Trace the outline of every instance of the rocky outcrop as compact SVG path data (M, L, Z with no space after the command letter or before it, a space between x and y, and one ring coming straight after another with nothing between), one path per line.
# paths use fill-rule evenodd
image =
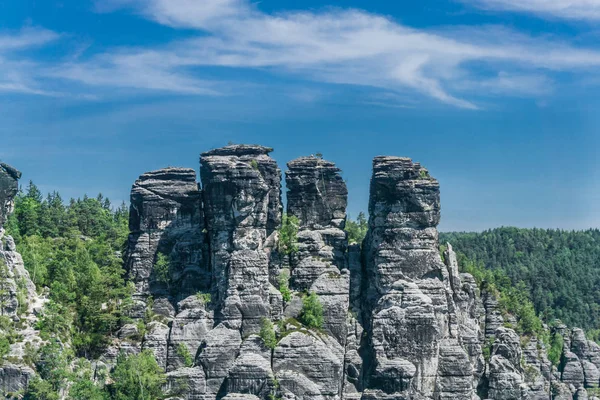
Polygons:
M289 169L286 173L286 185L288 189L287 202L287 214L296 216L299 220L302 227L314 229L321 229L327 227L334 227L343 229L346 217L347 198L348 192L345 183L340 174L340 170L333 163L314 156L302 157L287 163Z
M0 230L3 226L14 207L14 198L18 190L18 182L22 173L7 164L0 162Z
M233 145L201 154L201 177L203 185L204 206L210 251L210 264L213 298L217 311L216 320L225 322L230 329L241 329L243 336L258 332L261 319L270 317L269 255L274 243L274 234L281 217L280 186L280 172L274 160L268 156L272 149L260 146Z
M457 317L453 293L463 290L457 270L450 269L442 262L439 252L437 226L440 216L439 184L421 165L406 158L390 157L375 157L373 164L369 210L369 230L364 243L364 252L367 281L363 312L370 339L366 347L365 377L370 396L379 398L388 395L411 397L418 394L430 398L471 399L473 395L472 380L472 363L465 348L461 347L460 336L456 325Z
M15 242L11 236L6 235L3 226L6 220L13 210L15 197L18 189L18 179L22 176L20 172L4 163L0 163L0 316L2 320L0 327L0 336L9 338L10 347L7 354L3 355L8 361L0 359L0 394L16 393L25 389L35 373L33 369L25 363L26 348L30 348L34 351L40 347L42 341L35 328L38 321L38 316L46 301L43 297L37 295L36 288L25 268L22 257L16 250Z
M333 339L325 336L321 337L313 333L296 331L283 338L278 344L273 353L273 367L284 394L288 393L296 396L301 396L309 393L313 396L321 397L325 399L333 399L340 395L342 386L343 368L343 359L344 349ZM296 390L300 387L300 393Z
M147 304L148 297L154 297L155 311L168 317L174 317L174 307L169 307L168 303L174 305L177 301L206 288L209 282L206 276L207 272L204 254L204 219L201 203L201 193L196 182L196 172L192 169L171 167L142 174L132 187L129 225L131 231L126 259L126 267L130 281L135 285L134 299L137 303L133 313L133 317L142 318ZM161 272L155 269L156 262L160 257L163 262Z
M173 399L198 400L226 399L369 400L539 400L548 398L550 392L562 399L592 398L600 383L600 346L586 339L582 331L562 329L565 344L560 367L553 366L546 355L545 344L534 337L520 338L509 326L515 319L503 311L495 293L478 284L470 274L460 273L457 257L449 243L440 256L437 227L440 219L440 184L419 164L405 157L375 157L369 204L369 230L363 243L349 245L345 229L348 192L340 170L331 162L312 156L289 161L286 176L288 217L296 217L299 225L293 252L283 252L278 242L282 220L281 173L266 146L232 145L202 153L200 160L201 190L192 169L169 168L142 175L132 188L131 229L127 265L138 305L132 316L141 318L152 304L154 320L147 324L142 342L136 323L123 326L102 361L110 367L120 350L132 355L144 347L153 351L161 367L167 371L166 393ZM303 301L308 293L316 293L323 310L323 327L309 327L302 325ZM272 342L259 337L262 328L262 336L276 336ZM170 265L165 275L164 260Z
M347 333L347 317L349 305L350 275L347 252L348 243L344 229L346 217L347 196L348 192L339 170L333 163L314 156L298 158L289 162L286 177L288 215L298 218L299 223L298 242L298 250L291 258L291 288L298 291L315 292L320 298L324 308L324 329L336 338L341 345L345 345Z

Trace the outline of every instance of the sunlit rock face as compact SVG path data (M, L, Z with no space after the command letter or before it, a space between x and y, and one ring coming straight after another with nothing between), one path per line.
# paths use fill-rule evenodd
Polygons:
M18 182L22 173L7 164L0 163L0 316L6 319L0 328L0 337L9 335L7 323L11 325L14 330L11 334L19 338L11 343L6 356L7 360L0 361L0 394L13 393L23 391L34 376L35 372L26 362L26 348L37 350L43 342L36 328L39 314L47 300L37 294L35 286L25 268L22 257L16 250L16 246L12 237L5 234L4 225L14 208L14 200L18 190Z
M287 164L286 178L288 215L298 218L299 223L298 242L298 252L292 256L290 261L291 273L291 288L300 291L304 290L317 293L324 307L324 329L336 338L341 345L345 345L348 327L347 322L349 298L350 272L348 268L348 241L344 230L348 192L340 171L333 163L314 156L297 158Z
M463 292L458 271L443 263L439 253L437 226L440 218L440 198L438 181L432 178L426 169L409 159L397 157L376 157L373 162L369 208L369 230L363 245L366 275L366 285L363 314L370 337L366 345L365 378L369 397L386 398L391 395L409 397L417 394L430 398L471 399L474 393L472 363L462 343L457 323L455 292Z
M224 322L231 329L240 329L244 336L259 332L261 318L270 317L271 311L270 300L269 259L274 235L281 219L280 184L281 174L274 160L268 154L273 150L267 147L248 145L232 145L201 154L201 177L203 188L204 207L210 252L210 265L213 300L217 308L216 320Z

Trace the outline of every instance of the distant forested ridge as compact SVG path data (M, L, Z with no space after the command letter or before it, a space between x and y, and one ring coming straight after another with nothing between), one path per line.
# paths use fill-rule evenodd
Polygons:
M451 243L455 251L461 253L467 258L492 270L503 270L515 286L522 281L527 288L537 313L546 321L557 319L570 326L578 326L590 331L600 328L600 230L570 231L547 229L527 229L504 227L477 233L440 233L440 243Z

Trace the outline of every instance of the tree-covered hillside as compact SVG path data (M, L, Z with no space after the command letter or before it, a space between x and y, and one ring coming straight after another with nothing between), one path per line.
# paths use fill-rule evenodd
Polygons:
M590 331L600 328L600 230L574 231L508 228L500 228L477 233L440 233L440 243L450 242L456 251L492 270L501 269L506 273L516 287L521 281L529 292L537 313L547 321L557 318L570 326L578 326Z
M39 350L26 346L24 360L39 373L31 382L26 392L14 394L28 400L57 400L61 398L76 400L134 399L155 400L163 398L161 387L165 382L164 371L160 368L151 352L144 351L137 355L118 357L114 371L104 378L115 383L111 385L97 385L92 378L99 370L88 361L98 357L110 342L115 331L127 320L126 313L132 289L126 282L122 259L128 233L128 209L124 204L114 208L108 199L99 194L96 198L71 199L66 206L58 193L54 192L45 198L31 181L27 188L19 192L15 200L15 210L6 224L7 233L13 237L39 294L43 293L49 299L35 327L44 343ZM0 337L0 367L3 363L10 344L19 340L14 322L0 315L0 331L12 333L8 338Z

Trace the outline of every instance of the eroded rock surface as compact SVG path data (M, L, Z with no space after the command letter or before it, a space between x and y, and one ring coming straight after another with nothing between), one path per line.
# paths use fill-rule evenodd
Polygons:
M130 234L126 262L129 279L135 284L134 300L137 302L133 312L133 317L142 318L148 304L147 297L153 297L157 312L171 318L174 314L174 307L168 306L200 290L206 290L209 284L204 257L204 218L202 210L201 193L196 182L196 172L192 169L170 167L143 174L133 185L131 193L130 220ZM165 273L155 270L155 264L160 257L169 264ZM166 302L161 305L160 299Z
M311 156L297 159L289 162L286 177L288 215L297 217L300 225L298 235L298 251L291 258L291 288L298 291L307 291L316 293L320 298L324 308L324 329L336 338L341 345L345 345L347 333L347 319L349 304L350 280L350 272L348 268L348 243L346 234L343 230L346 220L347 188L338 168L333 163L318 157Z
M244 335L258 332L261 319L270 316L269 256L275 229L280 224L281 213L280 190L280 172L274 160L268 155L273 149L261 146L239 145L232 145L220 149L212 150L201 155L201 174L210 251L210 269L212 273L212 283L213 301L216 305L218 313L214 318L224 322L233 329L241 329Z
M423 166L407 158L384 156L374 158L369 201L369 230L363 243L349 245L345 229L348 192L340 171L333 163L311 155L288 162L286 174L287 214L298 218L297 251L287 254L279 249L279 230L282 222L281 173L268 147L253 145L232 145L202 153L199 186L194 169L171 167L143 174L132 187L129 247L126 254L126 269L135 287L133 321L122 326L95 366L111 369L119 353L135 354L146 348L152 350L160 366L168 373L164 391L172 400L262 400L273 399L298 400L543 400L552 393L555 399L593 399L600 385L600 347L578 329L554 328L565 340L560 365L555 366L548 360L546 344L534 336L523 338L510 328L515 319L502 311L496 293L479 284L470 274L460 273L457 257L449 243L441 256L437 228L440 218L440 185ZM38 297L12 241L0 228L0 258L6 265L2 287L8 295L1 312L15 320L25 320L24 340L39 341L32 326L44 300ZM24 389L36 372L18 362L0 364L0 389L5 393ZM11 210L19 172L0 163L0 225ZM303 326L303 303L308 293L316 293L323 308L323 326L318 328ZM11 354L17 361L24 351L22 343L11 346ZM17 300L18 291L25 291L30 303L24 308ZM273 343L263 340L271 334L276 336Z
M22 257L16 250L15 242L11 236L5 235L4 224L14 208L14 199L18 190L18 180L21 176L20 172L6 164L0 162L0 315L3 319L0 329L0 336L11 337L10 346L4 360L0 359L0 394L13 393L19 392L26 388L30 380L34 377L35 371L25 361L27 347L35 351L42 343L39 333L35 328L38 321L38 315L44 306L46 299L38 295L28 272L25 268Z

